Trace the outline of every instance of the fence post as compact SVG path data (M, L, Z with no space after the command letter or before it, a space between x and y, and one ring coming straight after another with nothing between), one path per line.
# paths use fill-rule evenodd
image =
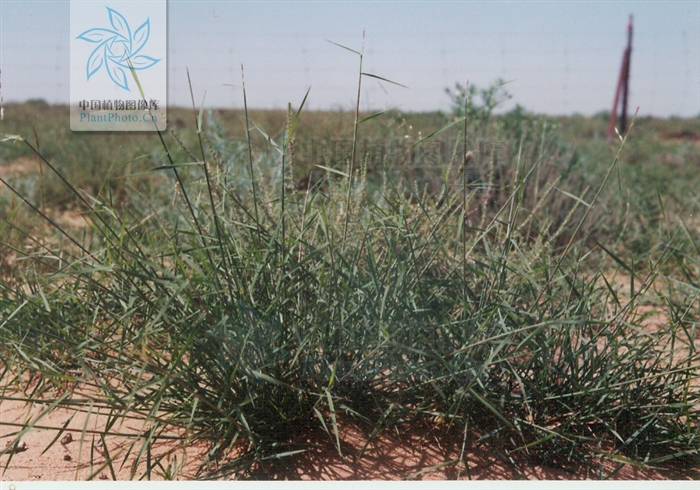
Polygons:
M629 20L627 27L628 33L628 43L623 55L623 58L612 110L610 116L608 127L606 135L607 139L611 139L614 133L617 116L617 112L620 100L620 96L622 92L621 126L620 131L623 135L627 125L627 111L629 88L630 68L632 44L633 18L631 14Z

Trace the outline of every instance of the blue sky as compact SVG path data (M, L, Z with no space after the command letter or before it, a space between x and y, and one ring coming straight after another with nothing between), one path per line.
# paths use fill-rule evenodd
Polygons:
M206 106L242 108L241 67L243 63L250 106L280 108L299 104L310 85L309 109L351 109L357 92L358 57L327 42L326 38L360 51L364 29L364 70L408 85L407 89L367 78L363 80L362 109L380 109L397 106L404 110L423 111L449 108L449 100L443 90L459 81L484 86L499 78L511 81L507 87L513 98L503 109L518 103L532 111L551 114L592 113L610 109L626 39L626 26L629 14L634 14L634 36L631 69L631 107L640 107L640 114L692 116L700 115L700 2L592 2L405 2L253 2L170 0L168 4L168 104L189 105L190 98L185 69L189 67L198 104L206 90ZM0 0L0 60L3 96L6 102L42 98L50 102L67 103L69 95L69 0Z

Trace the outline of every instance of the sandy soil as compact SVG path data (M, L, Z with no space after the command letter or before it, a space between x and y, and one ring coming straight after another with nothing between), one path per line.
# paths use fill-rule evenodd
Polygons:
M4 161L0 168L0 177L6 178L31 174L40 174L40 161L38 158L26 157L20 157L8 163ZM1 182L0 186L2 186Z
M354 425L341 423L341 456L330 438L321 431L308 439L316 448L305 453L265 462L256 468L252 477L261 479L310 480L398 480L420 473L414 477L419 480L472 479L597 479L595 469L581 467L563 469L518 462L518 468L499 457L497 448L477 447L473 441L467 441L463 462L438 467L443 463L460 459L462 437L449 436L437 428L415 428L406 434L385 433L371 443L359 459L355 457L364 445L367 436ZM110 429L123 435L105 437L106 451L99 443L106 419L104 414L92 414L86 422L87 413L58 408L40 419L34 429L20 437L27 449L10 454L8 443L13 440L28 416L35 417L46 407L5 400L0 405L0 449L7 450L0 457L0 480L84 480L88 478L125 480L146 478L147 468L146 454L135 464L143 441L135 436L147 432L139 421L118 423ZM176 440L158 440L153 445L151 455L152 461L163 455L162 465L151 469L151 480L164 480L164 468L179 468L177 480L195 479L208 448L205 442L183 449ZM643 469L624 464L613 479L700 479L700 469L678 466L657 469ZM617 466L606 461L603 472L608 475ZM106 463L106 453L114 460L111 468ZM66 430L59 436L59 429L65 424ZM70 432L71 442L65 439Z

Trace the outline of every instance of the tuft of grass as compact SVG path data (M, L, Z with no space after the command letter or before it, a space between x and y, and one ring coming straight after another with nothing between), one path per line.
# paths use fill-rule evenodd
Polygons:
M698 362L697 237L689 226L669 239L643 267L606 240L620 231L614 192L609 192L622 161L615 157L583 181L584 170L547 121L519 113L499 125L491 117L444 124L457 133L451 159L433 170L405 166L401 155L372 169L357 142L364 124L376 122L355 112L351 153L314 167L316 184L300 191L294 184L294 150L304 101L279 133L271 136L244 112L244 137L228 139L216 119L195 108L197 157L176 133L161 135L146 173L162 184L142 189L133 184L128 205L115 205L111 178L104 178L92 192L70 181L63 166L37 151L91 226L80 235L52 220L20 190L3 181L21 207L28 207L52 231L42 238L14 223L14 213L4 217L2 242L18 259L10 277L0 277L0 348L4 385L0 400L26 400L88 412L81 441L106 440L124 420L142 427L123 454L108 456L105 468L114 476L116 463L131 454L147 464L143 475L134 464L131 476L176 478L180 466L150 452L155 442L173 437L186 445L206 440L210 448L197 476L255 478L264 462L315 450L310 434L321 432L344 458L343 424L354 423L366 430L367 445L387 429L410 430L410 424L437 420L498 452L507 462L598 466L603 459L651 465L698 454ZM669 270L679 271L659 300L668 313L656 330L647 329L642 306L657 278ZM465 155L476 134L505 142L502 153ZM41 424L41 415L8 430L16 439ZM93 434L87 424L95 412L110 413L105 428ZM619 289L611 272L626 272L629 284ZM12 239L31 240L32 250L11 243Z

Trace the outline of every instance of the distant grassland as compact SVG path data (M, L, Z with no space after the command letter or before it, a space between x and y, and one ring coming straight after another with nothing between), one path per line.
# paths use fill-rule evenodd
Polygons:
M93 194L110 190L114 206L129 201L129 188L148 195L161 176L142 173L163 163L164 156L157 137L154 133L78 133L70 131L67 106L53 106L39 102L7 105L3 134L23 134L77 188ZM666 205L686 219L697 209L700 160L700 119L671 119L639 118L621 159L617 177L617 192L609 185L607 198L615 201L608 214L623 204L629 219L658 222ZM602 177L615 150L604 139L607 122L606 114L594 117L577 116L550 118L514 111L509 114L491 117L486 124L473 121L467 146L483 161L474 162L469 176L485 178L493 152L505 169L517 151L541 152L536 140L559 152L553 171L567 174L573 172L567 191L579 196L586 187L593 188ZM383 165L406 168L402 182L411 179L429 187L430 193L439 194L440 171L433 167L454 163L461 155L461 134L456 126L415 147L410 145L453 122L453 116L441 112L412 114L389 111L362 124L359 134L358 151L359 159L367 157L370 176ZM324 172L317 165L335 167L344 164L352 138L353 114L348 112L309 111L304 114L296 129L291 166L292 178L301 189L318 180ZM163 134L175 161L192 161L192 155L182 150L197 146L195 111L173 107L169 112L169 130ZM227 151L245 144L245 118L242 110L216 110L206 114L210 135L221 149ZM30 177L19 177L20 185L49 208L62 209L74 207L74 198L57 178L49 174L38 180L34 176L39 169L28 164ZM269 150L268 136L277 138L284 132L288 117L286 111L252 110L249 117L262 131L251 126L251 141L256 154ZM6 167L21 158L40 161L34 152L22 143L5 144L0 147L0 165ZM558 214L563 210L549 209L548 213ZM633 241L642 242L645 237L636 237ZM13 199L4 194L0 199Z

